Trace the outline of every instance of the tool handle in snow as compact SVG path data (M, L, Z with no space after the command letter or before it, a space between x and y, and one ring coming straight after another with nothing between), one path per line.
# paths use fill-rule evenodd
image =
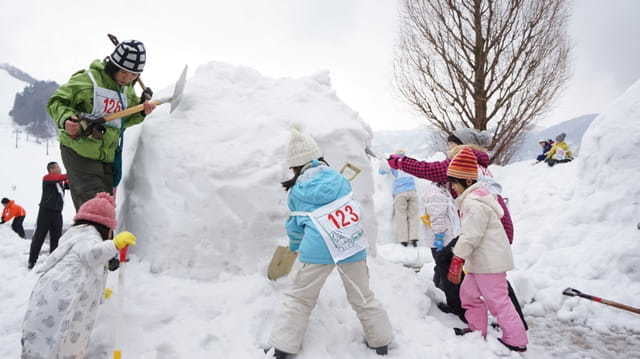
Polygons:
M638 308L619 303L612 301L600 298L598 298L601 303L618 308L624 310L638 314L640 314L640 308Z
M127 261L128 260L127 258L128 250L129 246L125 246L125 247L119 250L119 261L122 263Z
M607 305L611 306L638 314L640 314L640 308L630 306L613 301L605 299L599 297L584 293L578 290L571 288L567 288L563 291L563 295L572 296L576 296Z

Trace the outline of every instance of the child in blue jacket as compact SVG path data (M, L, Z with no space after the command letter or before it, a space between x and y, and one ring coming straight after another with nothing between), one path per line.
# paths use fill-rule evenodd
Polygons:
M419 206L415 180L413 176L400 170L394 169L387 170L382 168L378 171L382 175L390 173L394 176L393 189L393 226L396 241L406 247L410 242L412 246L417 247L418 239L419 214L418 216ZM405 156L404 151L399 150L394 154L397 156Z
M350 183L340 173L329 167L322 157L322 152L312 137L293 128L288 150L288 164L294 174L293 178L282 183L288 192L288 207L291 212L285 226L290 240L290 250L299 252L299 260L303 265L293 278L293 283L285 298L284 312L277 320L270 338L271 345L275 348L274 357L282 359L300 351L310 314L315 306L320 291L331 272L337 267L347 294L347 298L363 326L367 345L381 355L386 355L392 338L392 331L388 316L369 287L369 276L366 261L366 243L360 223L361 215L358 204L351 198L352 192Z

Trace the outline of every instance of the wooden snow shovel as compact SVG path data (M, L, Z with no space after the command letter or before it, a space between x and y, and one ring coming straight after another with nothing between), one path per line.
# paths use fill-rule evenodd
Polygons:
M268 267L267 276L269 280L275 280L289 274L297 257L297 252L292 252L287 246L278 246L275 251ZM355 165L348 163L343 166L340 172L342 174L351 182L362 170Z
M269 265L268 270L267 276L269 280L275 280L281 277L285 276L290 272L297 257L297 252L292 252L288 247L284 246L278 246L275 251L272 259Z
M158 105L168 103L171 105L170 112L172 112L177 108L181 101L185 86L186 82L187 66L185 65L181 75L175 85L173 94L172 96L150 101L148 102ZM107 122L134 114L140 112L144 110L144 104L140 104L135 106L134 106L118 112L110 114L104 117L104 121Z
M640 314L640 308L637 308L605 299L591 295L583 293L575 289L571 288L567 288L563 291L563 295L575 297L576 296L607 305L611 306L628 311L638 314Z

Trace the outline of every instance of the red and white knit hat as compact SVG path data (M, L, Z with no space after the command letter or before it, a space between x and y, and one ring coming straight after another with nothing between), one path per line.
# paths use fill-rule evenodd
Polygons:
M113 197L105 192L97 193L94 198L81 205L74 219L75 221L80 220L85 220L101 224L111 229L115 229L117 226L117 222L115 214L115 203Z
M477 180L478 176L478 166L477 159L472 149L468 147L465 147L452 159L447 169L447 176L456 178L465 179Z

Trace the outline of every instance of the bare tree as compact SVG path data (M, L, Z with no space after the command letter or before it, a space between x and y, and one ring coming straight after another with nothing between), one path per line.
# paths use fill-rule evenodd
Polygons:
M547 112L569 76L568 64L570 47L567 32L568 0L403 0L400 13L400 39L394 65L396 85L404 99L434 126L449 134L460 126L490 131L492 138L488 148L494 152L493 161L505 164L513 153L509 150L521 140L525 131Z

